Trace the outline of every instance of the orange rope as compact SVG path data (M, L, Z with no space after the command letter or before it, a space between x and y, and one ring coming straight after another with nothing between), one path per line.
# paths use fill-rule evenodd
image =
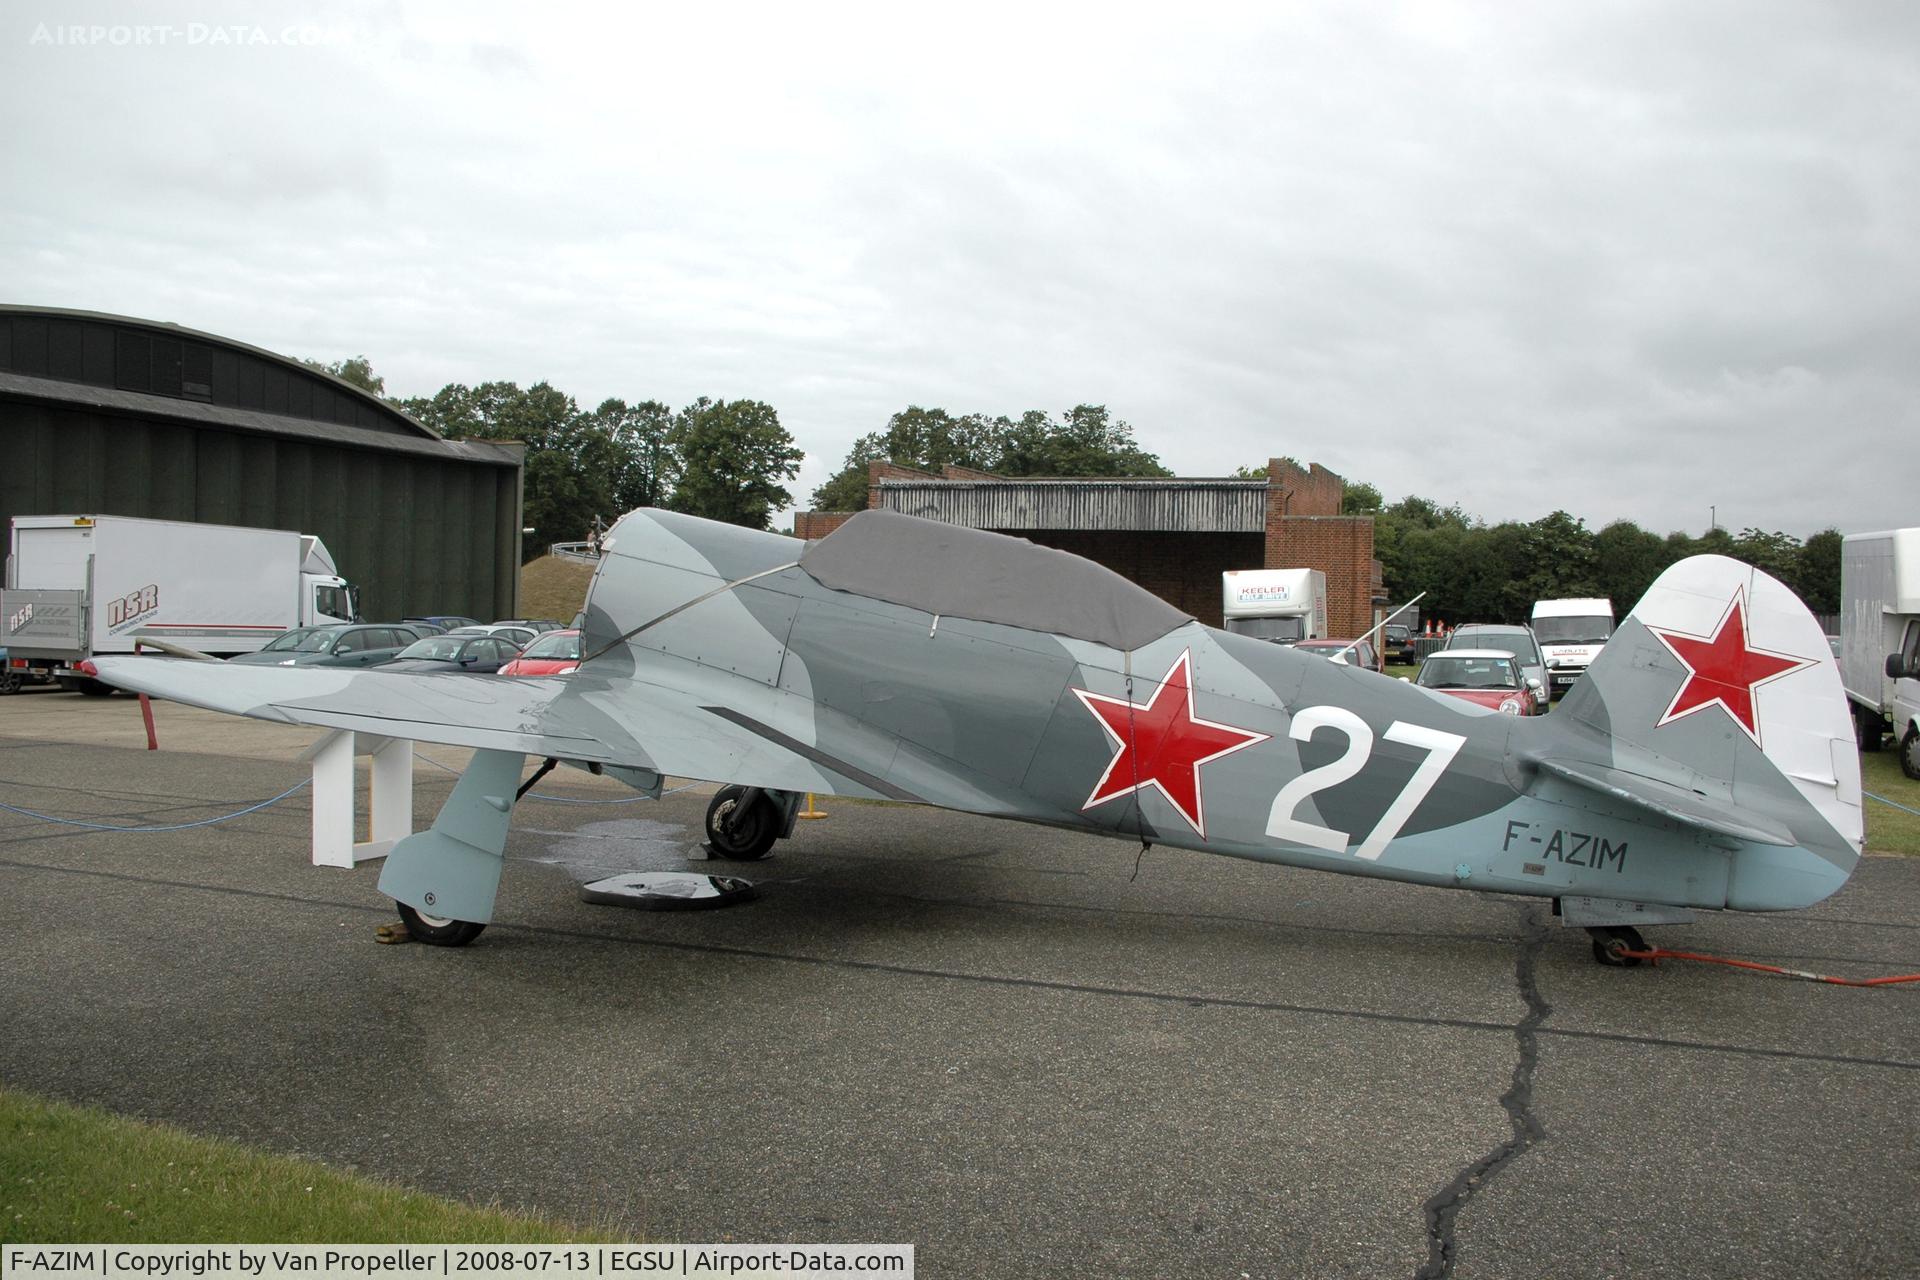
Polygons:
M1675 959L1717 964L1797 979L1850 987L1871 987L1920 982L1920 973L1879 977L1867 979L1854 979L1813 973L1737 959L1655 947L1644 950L1625 950L1615 953L1623 959L1649 960L1656 965L1662 959Z

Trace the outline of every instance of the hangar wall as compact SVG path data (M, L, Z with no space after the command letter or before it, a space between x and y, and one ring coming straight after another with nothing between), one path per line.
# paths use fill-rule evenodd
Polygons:
M270 355L190 331L150 332L147 321L0 307L0 526L21 514L110 514L287 529L321 536L345 577L362 587L362 611L372 620L414 613L457 613L490 619L517 614L521 511L520 447L447 441L370 396ZM193 372L205 371L210 381L174 380L195 348Z
M1227 570L1316 567L1327 574L1330 635L1343 638L1361 635L1373 626L1374 610L1384 599L1373 543L1373 518L1341 515L1344 481L1322 468L1273 458L1265 478L1013 478L949 465L941 474L881 461L869 464L868 505L1018 536L1091 559L1117 572L1208 625L1222 624L1221 575ZM796 512L795 535L806 540L826 537L851 513Z

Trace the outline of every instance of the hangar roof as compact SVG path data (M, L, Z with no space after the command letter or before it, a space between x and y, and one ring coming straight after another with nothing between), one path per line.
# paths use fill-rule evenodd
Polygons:
M72 404L263 434L506 465L518 464L519 446L446 441L426 425L380 397L343 380L271 351L178 325L92 311L0 304L0 394L43 402Z
M365 427L181 400L165 396L0 372L0 396L118 411L145 418L171 418L190 423L278 437L445 458L451 456L485 464L520 466L525 447L517 442L447 441L422 427L423 435L413 437Z

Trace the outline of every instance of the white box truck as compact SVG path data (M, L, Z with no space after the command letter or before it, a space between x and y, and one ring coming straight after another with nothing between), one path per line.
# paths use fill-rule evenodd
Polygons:
M1308 569L1264 569L1223 572L1223 617L1228 631L1283 644L1327 636L1327 593L1325 572Z
M113 516L15 516L0 601L0 644L11 662L27 661L31 669L89 693L107 691L74 666L93 655L134 653L137 641L158 640L220 657L257 651L290 627L355 621L355 591L340 574L319 537L286 531Z
M1569 598L1536 601L1533 606L1530 624L1543 654L1553 694L1564 693L1582 675L1612 635L1615 619L1610 600L1602 598Z
M1879 751L1884 735L1891 732L1900 748L1903 771L1920 779L1920 527L1845 536L1843 540L1840 630L1840 665L1842 680L1854 714L1859 745L1863 751Z

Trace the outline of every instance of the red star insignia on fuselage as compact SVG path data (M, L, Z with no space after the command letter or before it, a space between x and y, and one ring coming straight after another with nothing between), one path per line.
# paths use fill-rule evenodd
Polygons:
M1077 689L1072 690L1099 721L1115 747L1113 757L1083 807L1083 811L1149 786L1157 789L1204 840L1206 835L1200 770L1205 764L1268 739L1270 735L1198 718L1193 712L1190 651L1182 651L1145 705Z
M1760 736L1753 704L1758 687L1815 664L1816 660L1755 648L1749 641L1743 589L1737 591L1711 637L1700 637L1650 626L1648 628L1687 670L1687 676L1655 728L1718 704L1760 746Z

